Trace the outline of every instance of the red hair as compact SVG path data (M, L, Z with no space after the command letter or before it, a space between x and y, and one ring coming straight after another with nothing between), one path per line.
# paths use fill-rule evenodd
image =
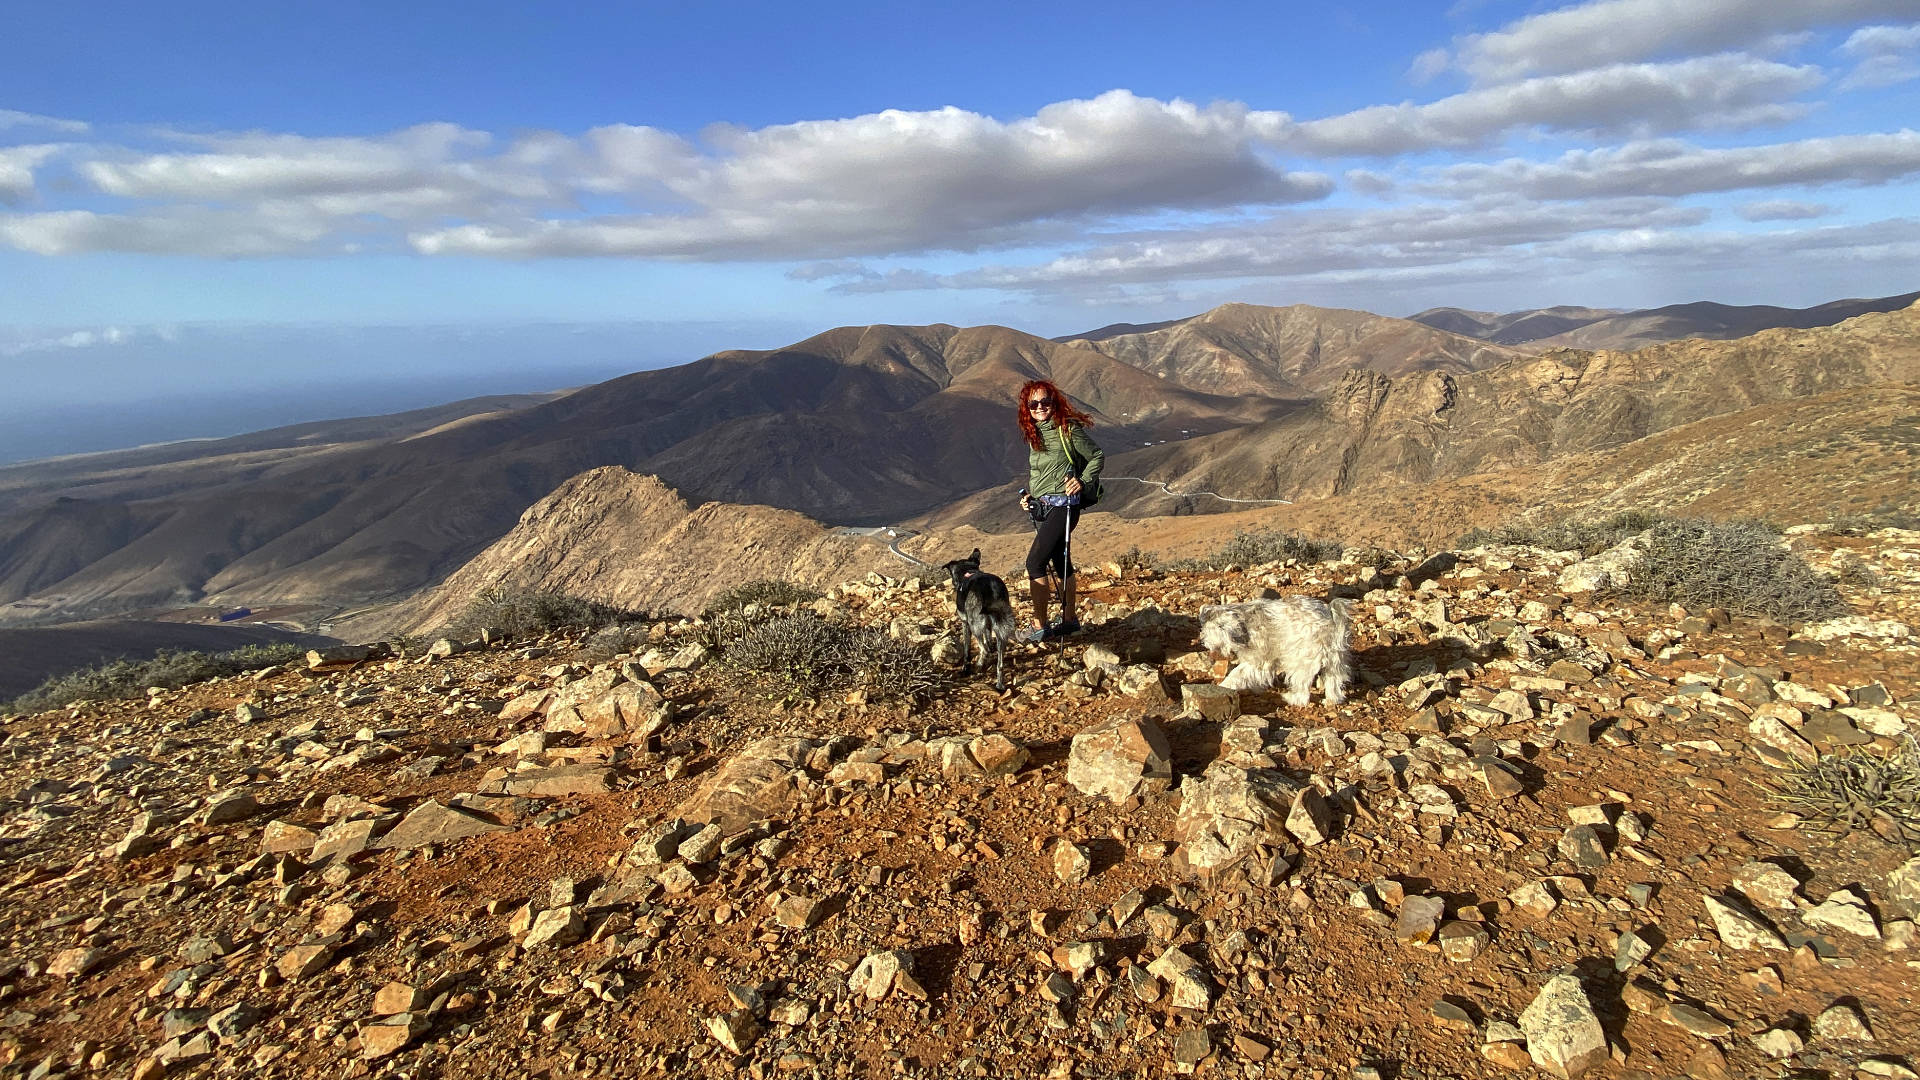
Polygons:
M1094 425L1091 418L1073 406L1054 384L1046 380L1032 380L1022 385L1016 400L1019 423L1023 436L1031 449L1038 451L1045 450L1045 444L1027 405L1037 391L1045 391L1054 401L1053 420L1056 426L1069 425L1085 429Z

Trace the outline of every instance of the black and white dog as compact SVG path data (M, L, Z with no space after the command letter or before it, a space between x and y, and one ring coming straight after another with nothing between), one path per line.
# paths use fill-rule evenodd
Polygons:
M1016 628L1016 617L1003 579L980 570L980 551L976 548L968 558L948 562L943 566L950 574L954 589L954 602L962 629L965 654L963 674L972 672L975 638L979 639L983 666L987 641L992 640L995 663L995 690L1005 691L1003 653Z

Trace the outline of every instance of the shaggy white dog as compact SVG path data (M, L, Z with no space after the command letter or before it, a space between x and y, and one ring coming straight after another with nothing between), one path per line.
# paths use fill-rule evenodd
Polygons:
M1283 674L1288 685L1283 700L1293 706L1307 705L1315 679L1320 681L1329 705L1345 701L1345 687L1350 678L1349 651L1351 600L1334 600L1330 605L1312 597L1296 597L1203 607L1201 641L1207 649L1238 661L1221 685L1234 690L1270 690Z

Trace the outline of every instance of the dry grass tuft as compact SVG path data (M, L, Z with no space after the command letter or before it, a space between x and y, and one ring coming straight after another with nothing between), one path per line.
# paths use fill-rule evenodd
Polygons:
M1909 735L1900 747L1887 753L1854 746L1819 756L1813 764L1788 771L1778 779L1773 794L1791 809L1814 831L1841 836L1864 830L1912 850L1920 850L1920 750Z

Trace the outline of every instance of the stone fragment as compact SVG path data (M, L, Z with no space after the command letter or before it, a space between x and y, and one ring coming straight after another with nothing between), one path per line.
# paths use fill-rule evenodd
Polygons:
M1801 918L1808 925L1841 932L1875 940L1880 940L1880 930L1863 897L1851 890L1843 889L1830 894L1826 901L1802 913Z
M1022 745L1003 735L995 733L974 738L968 745L969 754L985 775L992 777L1016 774L1030 759L1030 752Z
M1469 922L1455 921L1446 924L1440 928L1437 938L1443 955L1450 961L1457 963L1471 962L1479 957L1490 942L1490 935L1481 925Z
M689 798L676 807L670 816L690 822L719 824L726 832L742 830L754 821L786 819L793 806L799 783L806 776L803 767L817 743L805 738L786 736L768 736L748 745L709 776Z
M107 949L96 947L75 947L57 953L47 965L47 974L57 977L71 979L84 976L99 966L110 954Z
M486 819L468 811L447 806L430 798L409 812L401 822L372 846L378 850L393 850L417 848L431 844L442 844L461 839L493 833L510 831L509 827ZM317 846L314 855L320 855Z
M267 712L257 704L249 702L243 702L235 707L234 714L236 721L242 724L249 724L261 722L267 718Z
M1054 949L1051 957L1056 965L1077 981L1081 980L1104 960L1105 950L1103 943L1095 941L1074 943Z
M1701 1038L1720 1038L1731 1034L1731 1027L1720 1019L1701 1009L1682 1003L1670 1003L1663 1012L1663 1018L1670 1024Z
M761 1033L761 1027L749 1009L737 1009L722 1015L708 1018L705 1023L709 1034L728 1051L736 1055L746 1053L757 1040Z
M1537 1067L1553 1076L1569 1080L1608 1060L1608 1048L1605 1034L1578 977L1573 975L1560 975L1551 979L1522 1013L1519 1025L1526 1036L1528 1053Z
M1750 1041L1763 1053L1770 1057L1781 1060L1793 1057L1803 1049L1804 1043L1800 1036L1789 1028L1772 1028L1752 1036Z
M1183 1028L1174 1038L1172 1050L1172 1058L1174 1062L1189 1067L1197 1066L1212 1053L1212 1044L1206 1028L1201 1026Z
M1173 829L1180 844L1178 855L1193 872L1211 873L1236 864L1263 848L1289 847L1286 807L1295 793L1296 783L1276 770L1242 768L1217 760L1200 776L1186 776L1180 785L1180 806Z
M1423 945L1432 941L1445 910L1445 903L1440 897L1428 896L1409 896L1401 903L1395 924L1395 939L1403 945Z
M362 645L346 645L311 651L307 653L308 670L317 672L349 668L372 660L385 659L392 655L390 647L384 643Z
M1524 784L1511 768L1495 756L1473 758L1472 763L1476 773L1490 796L1496 799L1505 800L1515 798L1524 793Z
M1334 828L1333 814L1323 795L1313 785L1305 785L1294 795L1286 820L1286 830L1304 846L1310 847L1331 840Z
M358 917L358 912L352 905L344 903L334 903L324 907L312 926L312 931L323 937L330 937L346 929L354 923Z
M506 782L507 791L512 795L538 798L550 798L580 794L597 794L610 792L613 772L610 767L588 764L574 764L551 767L522 770L511 775Z
M375 995L371 1011L376 1015L387 1016L423 1010L430 1002L424 991L406 983L396 981L387 983Z
M1188 683L1181 686L1181 699L1182 713L1207 722L1225 724L1241 715L1241 701L1239 692L1217 684L1201 683Z
M298 981L316 974L330 966L336 953L336 944L323 941L292 947L276 961L275 968L280 977L288 981Z
M1818 753L1813 746L1779 719L1769 716L1759 716L1750 721L1747 731L1753 740L1783 754L1789 761L1804 765L1812 765L1817 761Z
M263 831L260 848L263 853L278 854L310 851L317 843L318 835L314 830L276 819L268 822Z
M802 930L811 928L823 917L827 905L824 899L801 895L792 895L781 899L774 907L775 921L784 928Z
M601 740L621 738L638 745L666 726L674 716L674 707L651 683L630 681L618 684L603 694L582 702L575 707L585 726L583 733L588 739Z
M677 848L677 856L690 865L699 865L710 862L718 857L725 835L724 830L717 824L710 824L701 828L679 844Z
M1061 838L1053 846L1051 861L1053 870L1057 878L1065 884L1078 884L1087 880L1092 870L1092 862L1086 848Z
M201 818L209 826L229 824L245 820L260 812L260 805L251 793L240 789L226 789L210 797Z
M1591 825L1576 825L1567 829L1558 843L1558 849L1562 857L1583 869L1594 870L1604 869L1608 863L1608 855L1596 830Z
M1788 946L1778 935L1755 916L1732 903L1709 895L1702 898L1704 905L1722 942L1732 949L1747 949L1762 948L1786 952Z
M1177 947L1169 947L1157 958L1147 965L1148 972L1166 982L1169 988L1169 1000L1173 1007L1206 1011L1211 1005L1212 991L1198 962Z
M429 1024L425 1016L409 1013L390 1017L377 1023L365 1025L360 1029L359 1035L363 1060L374 1060L392 1055L403 1049L428 1028Z
M1545 918L1558 907L1558 899L1545 880L1531 882L1513 891L1508 898L1518 909L1536 920Z
M1901 912L1913 919L1920 919L1920 856L1908 861L1887 876L1884 893L1890 903Z
M1824 1009L1812 1021L1812 1038L1819 1040L1842 1040L1846 1042L1874 1042L1874 1031L1866 1025L1866 1019L1851 1001L1837 1001Z
M1732 878L1732 887L1758 907L1786 910L1794 909L1794 899L1800 887L1798 880L1777 864L1764 861L1755 861L1744 864L1735 871Z
M206 1026L208 1032L223 1042L230 1042L238 1038L257 1024L263 1012L252 1004L242 1002L220 1009L209 1016Z
M569 905L540 912L535 918L522 943L528 951L545 946L564 947L580 940L585 934L585 922L575 906Z
M1067 781L1083 794L1106 798L1117 805L1136 795L1167 790L1172 784L1171 749L1162 731L1152 718L1115 715L1074 735L1067 763Z
M1699 1046L1685 1065L1685 1072L1689 1080L1735 1080L1728 1068L1724 1052L1712 1043L1706 1043Z
M870 1000L881 1000L892 990L897 976L903 973L911 973L914 963L914 954L901 950L888 950L868 954L854 970L847 983L849 990L857 994L863 994Z
M1615 942L1614 969L1619 972L1624 972L1644 962L1652 954L1653 946L1646 938L1631 929L1618 935Z

